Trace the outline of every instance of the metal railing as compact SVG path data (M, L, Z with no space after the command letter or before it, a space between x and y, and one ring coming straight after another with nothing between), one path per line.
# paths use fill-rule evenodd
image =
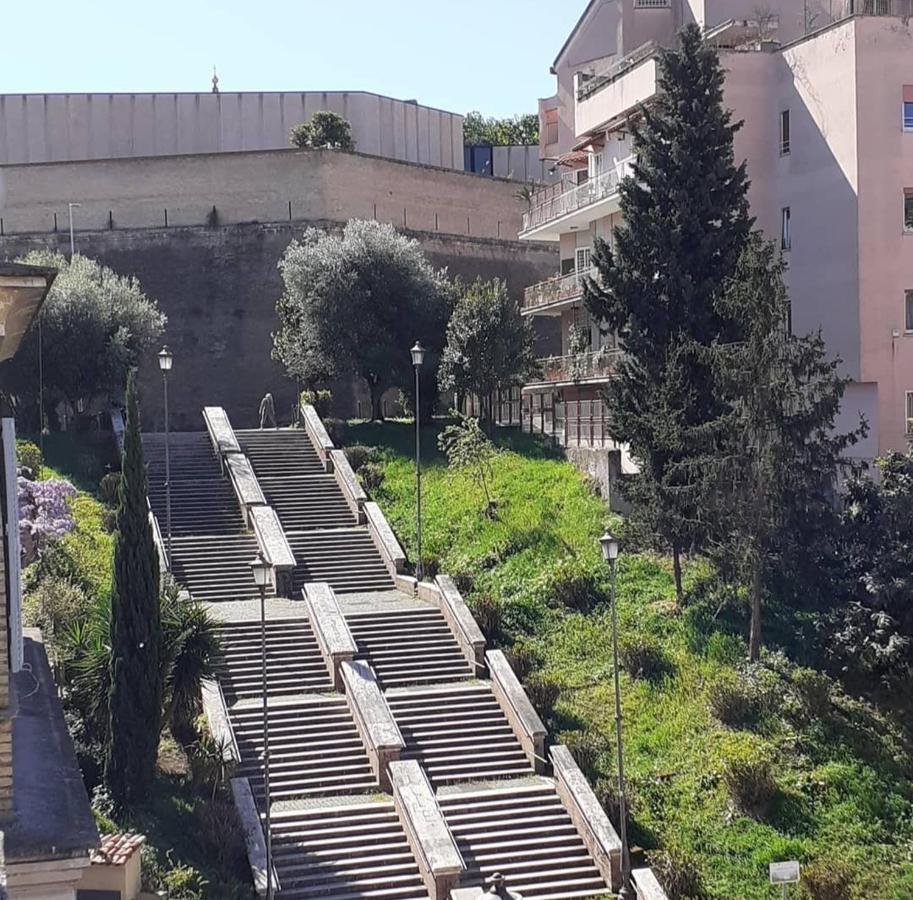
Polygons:
M560 356L547 357L539 360L541 375L536 381L546 383L576 382L610 377L615 365L620 351L611 349Z
M608 425L604 403L601 399L565 400L551 394L525 394L522 412L522 430L527 433L541 434L552 439L557 445L567 447L613 448L617 445L608 432Z
M555 277L530 286L525 290L522 308L526 311L578 298L583 295L585 277L595 278L599 274L593 266L588 268L562 276Z
M523 215L523 232L542 225L616 194L623 178L629 174L633 160L633 156L621 161L608 170L595 177L576 185L563 182L540 191L533 195L530 210Z

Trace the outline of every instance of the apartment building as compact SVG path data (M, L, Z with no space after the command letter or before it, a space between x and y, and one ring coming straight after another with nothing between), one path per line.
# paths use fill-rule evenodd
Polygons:
M736 159L747 158L752 210L761 228L783 248L794 332L806 333L820 328L831 352L840 356L845 374L851 378L840 419L848 425L865 415L871 434L855 451L863 458L906 447L913 430L913 27L910 0L645 0L592 0L554 60L557 93L539 101L542 154L562 173L559 182L536 193L525 216L520 238L559 243L561 271L525 291L524 315L560 317L563 355L544 361L541 378L523 388L524 427L552 434L567 447L609 448L600 393L618 355L612 335L602 335L582 304L583 276L590 274L591 250L597 236L610 242L620 220L618 186L632 165L630 122L657 92L657 52L674 43L678 28L696 21L719 52L726 72L725 103L745 124L736 137Z

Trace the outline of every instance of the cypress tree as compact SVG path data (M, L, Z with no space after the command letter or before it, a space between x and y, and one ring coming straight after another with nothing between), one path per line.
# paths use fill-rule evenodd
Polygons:
M147 508L147 484L142 449L135 370L128 375L123 459L117 516L111 615L111 684L109 696L109 727L105 779L113 798L122 805L133 805L146 799L154 775L162 712L160 585L159 565Z
M661 53L656 104L641 109L641 121L631 126L636 157L632 176L619 188L623 224L614 230L614 248L597 239L593 260L601 278L587 283L587 302L592 315L617 333L624 354L605 393L610 434L628 445L641 470L624 488L632 507L632 520L673 553L678 602L682 599L680 553L703 543L706 533L706 479L698 463L716 434L713 423L721 412L705 350L714 340L734 338L734 326L716 303L725 280L732 275L753 226L748 207L745 164L735 165L733 137L739 126L722 106L724 76L716 51L703 44L698 26L688 26L680 33L680 48Z

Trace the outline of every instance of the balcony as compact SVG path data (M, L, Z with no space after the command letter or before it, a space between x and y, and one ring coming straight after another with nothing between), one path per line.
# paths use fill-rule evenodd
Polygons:
M604 349L599 351L561 356L549 357L539 360L540 376L523 387L524 392L540 390L544 387L557 387L604 382L611 376L621 351L613 349Z
M521 240L548 241L557 241L561 234L589 227L590 222L619 211L619 186L624 177L631 173L632 156L613 165L606 171L579 184L563 181L535 193L532 198L530 211L524 213L522 229L519 236Z
M587 277L597 277L597 270L591 267L586 269L563 276L555 277L526 288L521 309L522 315L559 315L562 309L573 305L582 298L584 290L584 282Z

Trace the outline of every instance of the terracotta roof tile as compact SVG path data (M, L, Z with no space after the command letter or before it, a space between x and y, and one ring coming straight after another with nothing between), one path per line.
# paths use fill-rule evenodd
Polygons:
M145 841L145 835L130 833L115 833L101 836L101 845L99 849L90 851L90 860L93 865L124 865L141 846Z

